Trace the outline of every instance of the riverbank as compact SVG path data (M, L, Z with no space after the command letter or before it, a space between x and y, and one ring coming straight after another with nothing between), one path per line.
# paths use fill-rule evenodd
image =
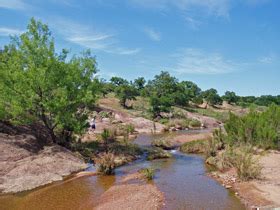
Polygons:
M257 156L262 169L261 172L261 178L258 180L254 180L246 182L239 180L237 176L236 169L232 168L223 172L217 171L209 173L211 177L219 181L225 188L229 188L233 190L247 207L248 209L255 208L279 208L280 206L280 163L280 151L268 151L267 153L261 156Z

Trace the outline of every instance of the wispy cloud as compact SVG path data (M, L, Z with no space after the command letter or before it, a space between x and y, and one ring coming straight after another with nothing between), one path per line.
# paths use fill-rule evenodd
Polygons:
M273 54L270 55L261 57L260 59L259 57L259 61L260 63L269 64L273 63L273 62L275 59L275 55L271 55Z
M202 22L193 18L189 16L185 18L186 21L188 25L191 29L195 30L199 29L199 28L202 23Z
M0 0L0 8L12 9L17 10L23 10L29 7L28 3L27 5L23 0Z
M7 36L14 35L18 35L24 32L23 30L16 29L14 28L0 27L0 36Z
M117 39L115 34L111 33L107 33L98 31L89 25L85 25L81 24L71 21L63 19L58 19L51 21L51 25L62 35L65 40L83 47L103 51L109 53L124 55L130 55L138 53L140 50L139 48L131 49L120 47Z
M229 73L240 69L240 64L235 63L232 61L224 58L221 54L217 53L211 53L205 52L199 49L195 49L189 48L183 50L175 55L175 59L177 60L177 64L175 66L174 71L180 74L220 74Z
M203 13L209 14L213 14L217 16L223 16L227 17L229 16L229 12L232 0L176 0L178 1L172 0L126 0L132 5L141 6L147 8L152 8L156 9L165 10L171 7L175 7L181 10L188 11L194 9L201 9L205 11L207 11Z
M154 29L152 28L146 27L144 30L144 31L149 38L154 41L160 41L161 39L161 34Z

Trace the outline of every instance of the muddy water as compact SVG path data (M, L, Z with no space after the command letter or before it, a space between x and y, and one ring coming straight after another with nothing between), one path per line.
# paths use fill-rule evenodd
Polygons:
M98 176L84 177L76 179L69 179L64 181L58 182L54 184L31 191L14 195L0 196L0 209L10 210L23 209L45 209L49 210L72 209L91 209L96 203L99 196L113 185L118 183L123 175L134 172L142 168L150 166L156 169L156 177L152 182L165 194L165 205L163 209L244 209L244 207L236 197L229 191L225 189L212 179L206 176L207 171L202 157L194 155L185 155L173 149L173 157L169 159L163 160L148 161L140 160L117 169L115 176ZM135 142L145 146L149 145L152 138L156 138L159 136L154 136L142 135L137 138Z

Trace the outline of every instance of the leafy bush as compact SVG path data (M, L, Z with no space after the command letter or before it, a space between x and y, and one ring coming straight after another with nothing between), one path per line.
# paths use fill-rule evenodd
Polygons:
M112 153L102 153L95 157L94 156L93 160L97 168L97 171L105 175L110 175L114 173L114 169L116 168L115 159L115 155Z
M139 172L143 174L147 180L152 180L154 177L155 173L155 169L151 168L143 168L145 169L141 169Z

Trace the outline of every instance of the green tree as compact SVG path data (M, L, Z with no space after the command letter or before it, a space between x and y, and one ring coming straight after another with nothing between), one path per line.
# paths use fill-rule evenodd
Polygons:
M87 108L93 105L96 99L96 93L99 87L97 80L95 77L96 69L96 62L94 56L93 58L88 50L79 57L75 56L67 60L67 51L63 50L59 55L55 51L54 40L51 36L48 26L32 18L27 28L27 32L18 37L14 37L9 45L5 46L4 50L1 54L0 71L0 108L5 115L0 117L15 123L22 124L35 122L39 122L43 124L52 138L53 142L57 142L58 133L65 133L70 136L72 132L81 133L85 127L87 117L86 112Z
M135 78L133 85L134 83L135 88L139 91L144 89L146 83L146 79L145 81L144 77L140 77L136 79Z
M124 108L127 108L126 102L128 101L126 100L135 100L137 95L138 95L138 91L130 84L123 84L117 87L116 86L115 92L118 99L119 97L120 103Z
M238 96L234 93L236 92L226 91L224 96L222 97L223 99L224 100L228 102L229 104L236 103L238 100Z
M117 87L117 86L124 85L128 84L129 82L126 80L120 77L117 77L115 76L111 78L110 81L113 85Z
M221 98L218 94L217 90L212 88L210 89L209 89L203 92L202 95L206 102L207 102L207 106L208 104L213 106L214 105L220 104L222 103L222 99Z
M168 72L164 71L163 71L158 75L156 75L154 79L151 81L149 81L146 87L148 91L148 94L150 99L151 111L153 115L154 118L158 116L160 116L160 112L166 112L171 110L171 106L175 104L176 99L174 97L179 89L178 86L178 82L176 78L171 76Z

